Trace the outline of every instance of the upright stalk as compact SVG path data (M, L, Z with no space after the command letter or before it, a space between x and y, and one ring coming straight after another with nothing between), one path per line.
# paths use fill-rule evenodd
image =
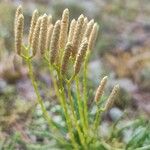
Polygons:
M72 99L71 92L71 85L68 81L67 85L68 93L69 102L71 107L72 115L73 113L73 117L75 120L76 116L74 107L74 103Z
M101 120L101 115L104 110L103 109L99 109L97 104L96 118L95 116L94 125L94 129L95 131L98 127Z
M82 106L83 106L82 103L80 92L79 83L79 79L78 74L75 79L76 83L77 97L77 102L79 111L79 115L80 117L81 123L83 130L83 131L86 136L87 132L86 127L84 119L84 114L83 110L84 110Z
M26 60L29 70L29 76L31 80L33 87L37 97L37 101L39 105L40 104L43 114L43 116L47 122L50 128L54 128L55 130L53 131L56 131L56 127L57 127L53 121L50 117L45 107L42 99L39 92L37 83L36 82L34 77L32 65L31 60L31 58L27 58ZM56 138L59 142L64 143L60 138Z
M84 119L87 130L88 128L88 112L87 108L88 110L87 105L87 99L88 101L87 94L87 65L89 57L89 53L87 53L87 55L85 59L84 65L83 76L83 99L84 97L83 101L84 113Z
M74 107L72 98L71 93L71 87L70 82L67 83L68 91L68 96L71 107L72 112L74 121L79 135L80 141L84 148L85 149L87 149L87 145L86 145L84 136L77 121L77 116L76 116Z
M45 107L42 99L39 92L37 84L34 77L32 65L30 57L29 59L28 57L26 61L29 69L29 76L31 80L33 87L37 97L37 100L41 107L43 113L43 117L45 118L48 123L48 124L50 127L54 127L54 126L53 122L48 113Z
M47 62L50 74L52 74L52 76L51 76L54 87L54 89L56 93L58 99L63 110L66 120L68 127L69 132L71 139L71 140L73 144L75 149L77 149L78 146L77 145L75 141L73 133L71 128L72 124L71 126L71 121L69 117L68 111L67 104L65 96L65 94L63 86L61 77L59 73L59 71L57 71L57 74L59 78L60 88L60 90L56 82L56 79L54 78L52 72L53 74L53 70L52 67L49 63L48 59L45 57L46 62Z
M59 76L60 90L61 100L63 104L63 107L66 120L69 132L72 143L75 149L78 150L78 146L75 140L74 134L73 131L73 125L72 125L70 117L68 111L66 99L64 90L62 80L59 74L57 75Z

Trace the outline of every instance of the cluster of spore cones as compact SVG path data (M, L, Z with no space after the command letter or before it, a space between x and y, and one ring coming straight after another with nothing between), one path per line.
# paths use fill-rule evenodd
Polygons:
M36 10L33 12L29 31L28 38L28 43L26 44L23 43L24 21L24 17L23 13L22 6L19 6L16 11L14 26L15 40L15 49L17 54L23 58L28 60L30 76L36 93L44 115L46 119L48 118L48 114L47 114L43 104L36 84L33 77L33 73L31 67L30 60L38 55L42 58L46 59L52 69L57 71L59 86L54 81L58 97L60 97L60 102L65 115L68 126L68 132L74 148L78 149L77 142L75 139L72 129L74 125L79 135L80 140L80 144L86 149L89 141L88 127L93 125L93 128L96 130L98 126L100 114L102 110L105 111L111 108L114 102L116 96L119 89L118 85L114 86L114 87L103 108L99 110L99 104L106 86L107 78L108 77L104 77L101 81L96 91L94 100L93 101L97 107L97 113L95 118L95 122L90 125L89 116L88 117L89 112L87 107L88 103L87 74L87 66L90 54L92 54L95 43L98 33L99 28L97 23L95 23L93 19L90 20L82 14L76 19L72 19L70 22L69 12L68 8L63 11L61 20L58 20L54 23L51 15L43 14L45 15L40 15L38 11ZM79 109L79 119L73 103L71 92L71 84L75 80L77 87L77 102ZM83 75L83 98L79 86L80 82L78 79L80 71ZM71 77L68 80L67 74L71 61L72 67ZM67 95L65 99L65 88L64 81L68 87ZM72 112L73 122L69 116ZM69 108L71 108L71 112L67 110ZM81 70L82 65L84 69ZM69 97L69 103L67 100Z

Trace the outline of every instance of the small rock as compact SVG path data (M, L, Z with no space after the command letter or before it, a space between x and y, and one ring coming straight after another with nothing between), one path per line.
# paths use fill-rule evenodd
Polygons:
M26 79L23 79L18 82L17 82L16 86L19 94L24 98L28 100L36 100L36 96L32 85L30 80L29 80L25 78Z
M119 84L120 88L124 89L126 91L131 93L132 92L136 91L138 89L137 85L133 83L130 79L126 78L123 78L119 79L111 79L110 81L110 85L113 86L117 84Z
M2 79L0 79L0 93L3 93L4 92L7 85L6 81Z
M109 132L108 128L109 130L109 126L108 122L102 122L100 126L100 132L103 137L108 137L109 136Z
M97 85L99 84L100 80L101 77L99 76L101 76L103 71L102 66L102 62L100 60L96 60L91 62L90 61L88 68L88 74L90 79Z
M123 114L123 113L119 108L115 107L113 108L109 111L109 114L111 118L113 121L117 121Z

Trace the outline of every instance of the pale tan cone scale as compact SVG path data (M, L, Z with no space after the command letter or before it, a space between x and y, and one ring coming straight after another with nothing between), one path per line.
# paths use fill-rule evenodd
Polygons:
M19 15L23 13L22 6L20 5L19 7L18 5L15 15L14 28L14 35L16 33L16 29Z
M39 48L41 55L44 55L46 48L46 42L47 28L47 16L45 13L42 17L40 29L39 44Z
M81 45L77 54L74 66L74 72L76 76L79 72L82 64L82 63L84 60L86 53L88 45L87 39L84 39L83 43Z
M33 38L31 44L32 52L32 56L35 56L39 46L39 40L40 28L42 17L39 17L36 24L33 34Z
M87 25L87 27L83 37L84 39L86 37L88 41L90 36L94 23L94 20L92 19Z
M62 57L61 71L62 75L64 75L67 71L67 67L69 60L72 50L72 48L73 48L71 43L69 41L66 45L64 52L63 59Z
M33 36L34 28L35 30L36 23L38 19L38 12L39 11L35 10L32 15L31 23L29 31L28 42L30 46L32 41Z
M49 15L48 18L48 22L47 20L48 28L50 24L51 26L52 22L52 15Z
M51 25L53 24L49 25L47 33L46 42L46 50L49 51L50 47L50 43L52 35L53 29L53 25Z
M23 32L24 26L24 17L21 13L18 18L18 21L16 27L15 42L15 48L18 55L21 55L22 45Z
M60 23L61 23L59 19L55 24L54 27L51 40L50 45L50 61L52 65L56 60L58 56L57 57L59 48L59 42L60 28Z
M74 18L71 22L69 30L68 41L68 42L72 42L73 37L76 25L76 20Z
M72 56L75 58L78 51L79 46L80 42L81 32L82 34L82 28L84 21L84 16L82 15L80 15L77 21L76 27L74 33L72 42L73 46Z
M64 49L67 41L67 37L69 22L69 10L67 9L66 8L63 12L62 16L61 25L60 33L59 44L59 48L60 50Z
M88 22L88 20L86 16L84 19L84 23L82 29L80 40L82 42L80 42L81 44L84 39L84 34L86 30Z
M107 82L107 76L105 76L101 81L95 95L94 101L97 103L100 99L102 96L104 92L105 87Z
M114 103L115 99L117 96L119 89L119 85L118 85L114 86L114 87L112 91L106 102L104 110L106 111L110 109Z
M99 27L98 26L96 22L93 27L92 31L90 35L89 41L88 50L92 50L95 44L98 34Z

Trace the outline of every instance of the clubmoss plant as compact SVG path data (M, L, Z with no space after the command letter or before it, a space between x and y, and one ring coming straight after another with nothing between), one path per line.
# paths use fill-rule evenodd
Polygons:
M34 11L31 22L31 25L29 33L29 42L27 47L22 42L23 37L24 19L22 11L21 6L19 6L16 12L15 23L15 43L16 53L23 58L26 62L28 66L29 70L29 75L37 97L37 101L40 105L43 113L43 116L46 120L50 128L52 133L60 136L55 137L60 143L66 142L66 135L70 137L67 140L68 144L71 141L72 148L77 150L82 149L89 149L91 145L99 141L100 145L98 146L102 146L105 142L101 142L101 138L97 131L100 121L102 113L110 108L113 104L116 96L119 89L118 85L114 87L107 101L100 106L100 100L103 94L107 79L107 77L103 78L98 88L93 102L97 107L97 112L95 118L90 119L90 109L88 106L88 100L87 77L87 68L89 57L93 52L92 50L94 46L98 32L98 25L92 20L88 22L88 19L82 15L80 15L76 22L74 18L69 26L69 10L65 9L62 15L62 19L56 21L56 23L52 24L52 17L45 14L42 16L38 16L38 10ZM38 52L39 50L41 55L41 60L45 61L49 70L58 101L62 108L66 123L67 132L65 135L62 134L60 126L54 121L52 116L47 112L42 98L39 91L37 82L33 71L33 67L32 62L34 57ZM72 65L72 70L70 75L67 70L70 70L69 65ZM75 86L76 91L74 93L72 85L76 85ZM81 82L80 78L82 74L83 79ZM24 55L23 51L29 52ZM77 99L74 98L74 94L76 95ZM75 104L77 104L77 110L75 105ZM83 66L83 70L81 69Z

